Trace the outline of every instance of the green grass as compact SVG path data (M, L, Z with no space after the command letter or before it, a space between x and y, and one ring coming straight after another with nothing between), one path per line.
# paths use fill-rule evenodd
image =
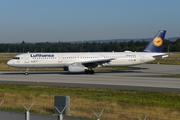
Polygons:
M68 95L72 97L78 97L87 99L91 99L99 101L104 100L110 101L111 102L116 101L131 104L141 105L141 106L145 105L152 106L171 107L175 108L180 110L180 103L178 103L180 98L180 93L154 92L144 91L126 90L110 89L94 88L90 88L70 87L59 87L43 86L39 86L19 85L7 85L1 84L0 87L0 92L9 92L17 94L21 94L26 100L32 99L32 96L47 95L45 96L52 95Z
M175 78L180 78L180 74L168 74L166 75L162 75L162 77L166 77Z
M169 58L180 58L180 53L170 53Z
M156 60L152 62L149 62L149 64L161 64L174 65L180 65L180 60Z

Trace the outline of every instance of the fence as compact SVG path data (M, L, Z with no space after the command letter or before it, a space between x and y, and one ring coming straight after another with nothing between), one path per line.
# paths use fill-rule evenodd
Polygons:
M28 105L23 104L19 104L23 110L26 110L26 112L24 112L23 119L22 118L22 114L20 115L18 115L20 113L9 113L9 115L4 115L4 112L0 111L0 120L10 120L10 118L14 118L12 119L15 120L19 120L20 117L22 120L34 120L36 116L37 118L35 119L41 120L42 117L42 120L78 120L81 118L87 118L95 120L119 120L171 120L180 119L180 111L168 110L164 113L164 111L158 110L154 110L153 112L153 109L149 110L151 108L145 108L141 107L142 111L144 111L145 112L133 111L125 109L125 106L122 106L122 108L119 108L119 111L116 111L107 107L107 105L104 109L102 106L92 106L92 107L88 109L82 106L81 106L77 108L71 108L71 114L72 116L81 117L79 118L68 118L67 115L64 119L62 114L64 110L63 108L63 111L59 111L59 114L55 115L46 115L46 117L39 115L30 114L32 107L32 112L35 112L36 107L39 108L40 108L37 104L33 103ZM0 104L1 109L5 101L2 101ZM45 106L41 107L46 110L48 109L50 109ZM50 110L52 113L54 109L52 104L52 109ZM16 116L16 117L10 117L12 116ZM16 114L18 114L17 115L13 115ZM26 107L29 106L31 107ZM32 115L33 117L30 116ZM23 107L24 105L24 109Z

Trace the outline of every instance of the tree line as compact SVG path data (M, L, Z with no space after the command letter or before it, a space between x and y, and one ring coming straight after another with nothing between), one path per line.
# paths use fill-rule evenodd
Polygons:
M10 53L16 53L35 52L113 52L111 51L118 52L122 52L127 50L132 51L140 51L144 49L148 43L148 42L143 40L141 41L134 41L132 40L128 42L124 41L118 42L117 41L113 42L106 42L102 43L98 42L85 42L79 43L61 42L53 43L49 42L35 43L25 43L25 41L21 42L23 43L15 44L1 43L0 46L0 52L3 53L5 52ZM180 39L178 39L175 41L165 40L164 43L162 52L180 52Z

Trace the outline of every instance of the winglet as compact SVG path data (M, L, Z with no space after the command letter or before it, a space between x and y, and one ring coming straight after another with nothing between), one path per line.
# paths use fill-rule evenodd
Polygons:
M155 36L150 43L146 46L144 50L141 51L144 52L161 52L162 50L162 46L164 41L165 33L166 35L166 30L160 30Z

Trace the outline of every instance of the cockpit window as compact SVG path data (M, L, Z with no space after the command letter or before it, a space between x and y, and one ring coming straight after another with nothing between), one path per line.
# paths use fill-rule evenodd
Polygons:
M20 60L19 59L21 58L19 57L14 57L12 59Z

